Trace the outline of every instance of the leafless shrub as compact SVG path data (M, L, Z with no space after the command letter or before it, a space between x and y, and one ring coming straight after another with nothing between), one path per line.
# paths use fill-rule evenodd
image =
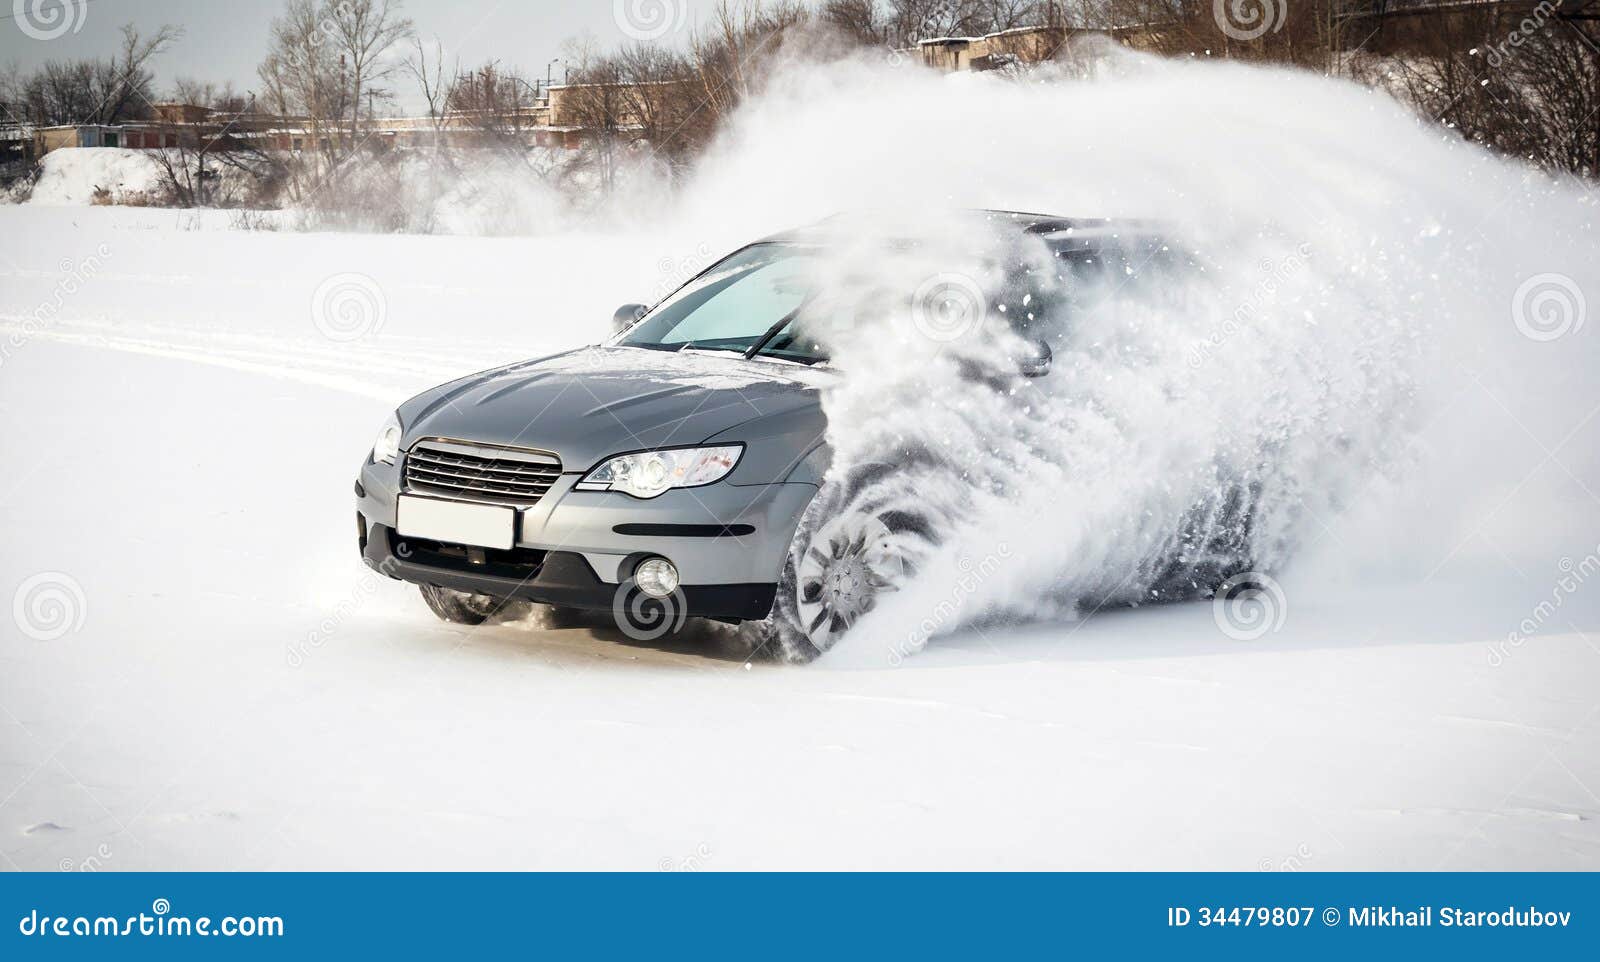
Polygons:
M1374 54L1353 58L1350 73L1360 79L1389 90L1427 116L1459 132L1465 139L1550 169L1593 177L1600 174L1600 32L1590 22L1563 19L1560 5L1551 0L1530 10L1505 11L1495 8L1464 10L1432 19L1427 27L1389 38Z

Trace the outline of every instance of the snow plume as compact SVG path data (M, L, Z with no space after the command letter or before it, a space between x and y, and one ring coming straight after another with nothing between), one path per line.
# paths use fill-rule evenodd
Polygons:
M909 222L901 215L844 219L831 269L834 329L821 333L850 377L826 398L839 470L878 460L909 469L896 497L930 515L939 536L907 589L891 595L842 647L875 663L916 650L929 637L989 618L1050 616L1202 589L1232 558L1281 576L1315 569L1318 582L1293 588L1298 599L1338 578L1421 580L1477 551L1550 559L1564 517L1600 531L1594 500L1532 470L1553 447L1580 486L1600 490L1585 370L1593 370L1596 334L1584 328L1585 297L1600 297L1593 202L1579 189L1487 155L1368 89L1282 70L1116 58L1089 79L950 75L862 62L787 74L737 117L731 133L685 194L683 224L716 210L696 234L726 244L842 210L984 208L1154 219L1091 269L1065 265L1041 236L988 263L971 218ZM1047 377L1015 374L1039 339L1055 354ZM1489 546L1473 539L1498 525L1521 534Z

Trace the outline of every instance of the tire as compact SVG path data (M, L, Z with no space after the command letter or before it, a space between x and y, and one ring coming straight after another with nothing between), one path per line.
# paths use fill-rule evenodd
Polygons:
M534 607L542 610L544 627L552 629L563 629L579 627L583 624L585 614L582 610L563 606L549 605L539 605Z
M1257 564L1253 551L1255 520L1260 499L1259 485L1240 482L1222 485L1214 499L1191 510L1185 518L1168 551L1169 559L1152 580L1146 593L1137 602L1170 602L1212 597L1216 591L1237 575L1254 572Z
M827 482L805 512L790 545L771 614L756 626L752 644L787 662L807 663L836 646L884 594L895 592L914 574L918 562L936 542L931 523L913 499L906 498L907 474L886 465L870 464L853 469L845 478Z
M514 620L527 614L529 603L513 599L501 599L490 595L469 593L430 585L420 585L419 589L426 603L436 616L448 623L474 626L482 624L492 618L498 621Z

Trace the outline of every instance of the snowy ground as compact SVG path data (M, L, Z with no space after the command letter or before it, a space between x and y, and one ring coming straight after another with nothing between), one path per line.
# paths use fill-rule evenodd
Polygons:
M1550 591L1554 572L1445 563L1431 580L1340 598L1291 596L1284 628L1249 644L1222 635L1207 603L1120 611L1071 624L957 634L892 670L746 665L707 644L643 647L604 629L456 628L436 622L410 587L379 579L358 562L352 533L350 481L373 432L398 399L458 373L597 339L616 302L647 299L686 268L660 259L661 238L504 240L237 233L192 215L149 210L0 207L0 531L0 603L43 573L66 593L64 635L40 641L42 615L0 618L0 866L17 869L566 868L826 868L1600 869L1600 589L1582 584L1524 645L1504 640ZM351 273L367 277L386 303L381 327L348 341L311 307L324 280ZM25 320L60 300L47 324Z

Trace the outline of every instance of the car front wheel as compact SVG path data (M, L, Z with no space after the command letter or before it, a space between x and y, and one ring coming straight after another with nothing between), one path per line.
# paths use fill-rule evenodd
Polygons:
M761 643L775 649L774 653L789 661L808 662L835 647L884 596L900 589L914 573L916 565L934 543L931 523L912 500L897 495L903 480L874 464L826 484L808 508L796 532L780 582L773 613L762 626Z
M501 599L490 595L471 593L429 585L420 585L420 591L429 608L442 620L453 624L479 625L492 618L499 620L513 620L527 614L528 603L510 599Z

